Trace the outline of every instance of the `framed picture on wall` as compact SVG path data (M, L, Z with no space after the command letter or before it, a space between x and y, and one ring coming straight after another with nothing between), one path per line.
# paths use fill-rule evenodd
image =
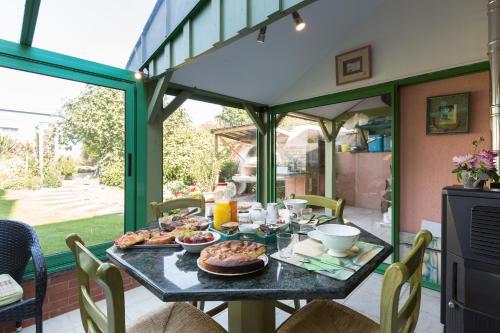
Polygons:
M426 131L427 135L444 134L469 133L469 114L470 92L450 95L427 97L427 112Z
M340 54L336 56L336 81L337 85L340 85L361 80L367 79L372 77L371 64L371 46L366 46L361 48Z

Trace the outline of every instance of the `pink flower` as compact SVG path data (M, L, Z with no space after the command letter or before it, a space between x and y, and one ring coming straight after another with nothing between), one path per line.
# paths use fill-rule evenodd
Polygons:
M453 162L455 165L455 167L464 167L471 168L474 160L474 156L471 154L465 154L467 155L459 156L454 156L453 158Z
M494 152L485 150L482 150L477 152L474 156L476 161L475 166L475 168L479 168L482 167L488 171L496 171L495 159L498 155Z

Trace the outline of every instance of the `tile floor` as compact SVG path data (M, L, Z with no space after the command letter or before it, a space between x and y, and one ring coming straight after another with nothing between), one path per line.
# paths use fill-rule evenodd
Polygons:
M382 276L376 273L374 273L347 298L338 302L342 303L357 311L362 313L376 321L379 321L379 311L380 293L382 281ZM442 333L443 329L439 319L439 293L425 288L422 293L422 302L419 322L416 329L416 333ZM127 324L161 304L159 300L143 287L140 287L129 291L125 293L126 301L126 316ZM81 325L79 311L76 310L45 321L44 326L44 332L84 333L83 329ZM214 317L219 323L227 329L227 310ZM277 325L279 325L289 316L286 312L276 309ZM36 329L32 326L24 329L23 332L28 333L34 333ZM208 302L205 306L209 309L219 303L216 302ZM104 301L100 301L99 306L105 306ZM408 288L405 288L402 293L403 297ZM293 302L286 302L291 305Z

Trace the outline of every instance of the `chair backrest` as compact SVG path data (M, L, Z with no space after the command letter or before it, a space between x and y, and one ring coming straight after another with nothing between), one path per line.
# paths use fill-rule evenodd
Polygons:
M31 250L33 245L38 243L38 239L35 232L32 227L24 223L10 220L0 220L0 274L8 274L19 283L21 283L23 274L32 255Z
M201 197L195 198L178 198L170 200L167 200L161 203L153 202L150 203L150 207L151 215L152 219L156 221L166 212L170 211L174 209L180 209L192 207L199 207L201 211L200 210L200 215L204 216L205 212L205 199L203 195L199 196Z
M381 333L410 333L414 331L418 320L420 308L421 292L422 266L426 249L432 240L432 236L430 232L426 230L421 230L416 237L411 251L401 262L395 263L389 266L385 273L382 287L381 300L380 321ZM401 289L406 282L409 282L409 291L407 300L400 309L399 304Z
M342 198L334 199L316 195L300 195L290 194L290 198L294 199L292 198L307 200L309 205L317 206L326 208L331 209L335 216L340 222L344 223L343 217L343 213L345 205L345 201Z
M119 270L113 265L109 263L103 263L88 250L79 236L75 234L71 234L66 237L66 243L75 257L77 275L79 283L79 290L80 312L83 326L86 332L107 333L120 333L125 332L125 311L123 281ZM103 313L91 298L90 285L90 280L95 280L99 286L103 289L105 296L107 308L107 314Z

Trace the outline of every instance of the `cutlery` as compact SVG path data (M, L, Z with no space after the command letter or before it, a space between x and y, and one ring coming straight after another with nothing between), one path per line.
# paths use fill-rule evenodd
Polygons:
M310 256L298 253L295 253L298 255L309 260L317 261L323 264L342 269L347 270L352 272L356 272L357 271L353 269L345 266L336 264L329 262L324 261L320 259ZM314 262L313 263L314 265Z

